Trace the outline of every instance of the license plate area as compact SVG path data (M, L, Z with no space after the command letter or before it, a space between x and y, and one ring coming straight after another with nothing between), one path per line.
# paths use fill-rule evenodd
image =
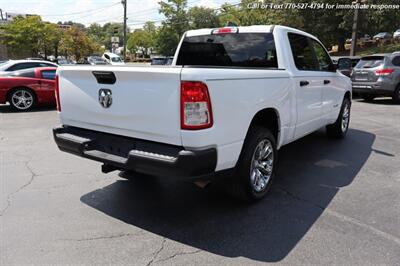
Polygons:
M136 145L134 141L130 138L126 138L119 136L108 135L98 134L90 146L89 149L99 150L100 151L122 157L127 158L130 151L135 149Z

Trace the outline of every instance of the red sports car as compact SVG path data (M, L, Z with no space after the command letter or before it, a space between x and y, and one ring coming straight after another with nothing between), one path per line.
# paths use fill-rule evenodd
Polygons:
M26 111L37 105L53 105L56 103L55 98L55 79L56 67L40 67L38 68L27 69L9 73L7 76L0 76L0 104L9 102L12 108L21 111Z

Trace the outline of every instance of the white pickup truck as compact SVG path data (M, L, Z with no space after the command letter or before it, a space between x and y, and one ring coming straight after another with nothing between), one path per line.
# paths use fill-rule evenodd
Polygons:
M329 135L339 138L345 137L349 125L351 101L351 80L338 72L325 48L317 38L299 30L282 26L247 26L192 30L185 33L177 49L172 66L164 67L94 66L62 66L58 68L58 85L56 92L59 116L62 126L54 129L54 138L59 148L63 151L101 162L103 172L125 170L152 175L178 177L184 180L197 181L228 175L232 177L228 183L246 200L258 200L267 193L275 173L278 148L325 126Z

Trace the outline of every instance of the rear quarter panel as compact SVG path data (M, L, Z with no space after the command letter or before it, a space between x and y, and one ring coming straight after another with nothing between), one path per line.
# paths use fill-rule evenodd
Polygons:
M33 90L39 101L39 103L41 102L41 98L42 94L38 80L34 78L30 78L10 77L2 77L4 78L0 78L0 103L3 103L7 101L7 96L10 91L16 88L21 87L29 88L29 89Z
M182 142L184 147L195 149L210 146L217 146L218 154L217 170L233 167L238 159L243 143L251 122L257 112L266 108L274 108L280 115L281 135L279 141L280 142L289 137L289 133L287 129L292 126L294 122L291 115L291 107L293 103L293 93L291 80L288 73L284 70L248 69L195 68L183 68L181 75L182 81L201 81L207 84L209 91L211 100L214 123L212 128L194 131L186 130L182 130Z

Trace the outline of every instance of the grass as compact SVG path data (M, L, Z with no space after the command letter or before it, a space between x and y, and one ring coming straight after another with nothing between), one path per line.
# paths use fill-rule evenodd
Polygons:
M358 47L356 53L357 56L361 56L374 54L379 53L391 53L396 51L400 51L400 43L389 43L391 44L386 44L382 46L379 47L375 46L362 48ZM334 53L330 55L335 56L341 56L345 55L345 56L349 55L350 51L351 50L346 50L346 51L338 53Z

